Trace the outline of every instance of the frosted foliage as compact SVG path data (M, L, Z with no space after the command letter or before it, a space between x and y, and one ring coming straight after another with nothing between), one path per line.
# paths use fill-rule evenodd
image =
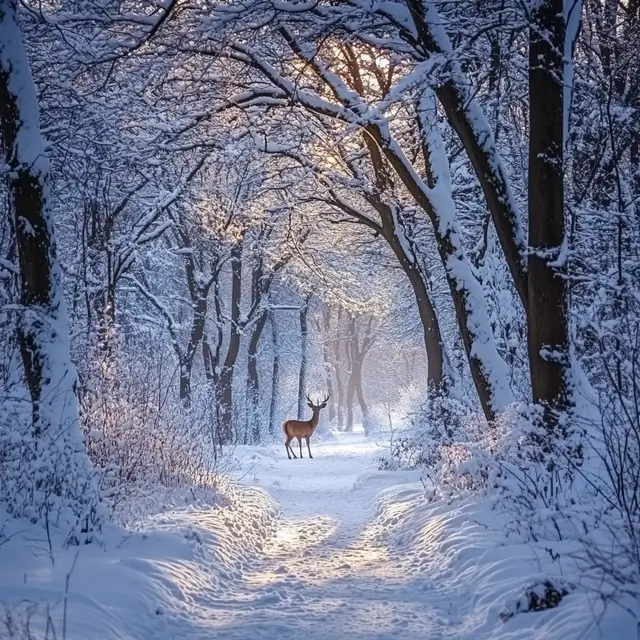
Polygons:
M639 436L640 281L638 63L640 20L631 6L551 0L522 4L514 0L297 2L252 0L196 3L0 0L0 138L16 142L4 153L0 175L0 636L88 638L383 638L628 638L636 636L640 581ZM557 110L535 109L537 67L530 70L530 24L544 22L564 83L556 85ZM310 419L306 396L329 398L302 460L287 459L282 423ZM546 140L557 182L552 190L533 188L538 157L530 151ZM39 388L23 369L34 353L43 369ZM38 304L25 308L25 283L40 295ZM69 543L82 543L75 568ZM37 261L39 235L51 240ZM50 282L38 272L36 263L49 265Z

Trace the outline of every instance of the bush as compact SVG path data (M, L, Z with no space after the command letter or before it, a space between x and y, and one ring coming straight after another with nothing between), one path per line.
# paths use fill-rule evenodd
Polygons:
M174 490L186 489L195 497L196 491L214 487L220 454L214 436L215 415L212 394L195 397L189 408L184 407L172 391L164 371L142 357L134 362L111 363L91 372L91 377L86 376L80 393L82 424L88 456L101 474L101 486L106 502L117 521L129 525L147 510L152 510Z
M543 611L557 607L561 600L573 590L575 589L575 585L559 578L549 578L531 583L522 587L521 592L512 599L508 601L504 608L500 613L500 618L505 622L519 613Z
M456 443L465 439L465 425L469 419L469 410L455 400L444 396L439 396L428 400L417 412L408 415L409 428L398 433L392 433L389 455L380 459L379 466L380 470L395 469L412 469L421 468L428 474L433 474L441 465L445 451Z

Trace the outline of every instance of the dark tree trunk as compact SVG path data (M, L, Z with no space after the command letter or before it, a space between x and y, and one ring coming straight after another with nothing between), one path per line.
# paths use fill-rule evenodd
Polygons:
M331 308L327 305L323 310L323 326L318 320L318 330L323 336L323 340L322 351L326 374L326 387L329 394L328 407L328 413L329 423L332 425L336 417L336 410L335 399L333 395L332 367L330 351L331 331Z
M20 272L20 314L18 335L23 368L32 403L32 419L31 434L24 434L21 469L24 475L37 470L37 475L19 480L28 484L28 491L33 493L29 516L55 523L62 512L65 518L71 509L85 533L99 527L95 507L96 492L90 478L92 473L78 426L78 402L76 394L76 373L70 358L68 328L61 273L57 256L53 219L48 205L49 185L49 166L45 143L40 133L39 105L18 21L16 1L0 0L0 137L4 150L4 159L10 170L6 172ZM62 498L63 504L45 497L47 491ZM21 443L14 443L17 452ZM74 534L72 541L79 542Z
M362 382L362 363L359 363L354 372L355 385L357 398L363 415L363 420L368 413L368 407L365 399Z
M203 363L206 379L212 384L214 384L214 371L215 369L213 361L213 356L209 342L208 336L206 333L203 335L202 348Z
M442 340L437 316L430 297L425 275L419 267L417 255L412 246L404 225L402 211L395 203L389 203L384 200L382 195L392 187L380 147L371 136L364 135L364 141L373 166L376 182L376 191L365 196L370 205L379 213L381 224L372 221L366 216L359 215L357 211L347 208L346 213L367 224L376 232L383 236L391 248L411 284L414 293L423 330L428 364L428 384L430 393L440 394L444 389L444 373ZM352 56L347 65L357 91L364 95L365 89L358 64ZM352 169L355 177L359 174Z
M369 431L369 413L364 394L362 379L362 363L361 361L354 371L355 389L362 416L362 424L365 435L368 435Z
M45 426L42 421L43 386L48 386L48 376L59 373L64 378L65 372L50 371L51 350L46 341L49 336L58 341L63 337L56 335L64 302L61 292L53 226L47 207L48 175L48 159L45 154L44 140L40 137L38 120L31 111L39 109L17 21L16 3L11 0L0 0L0 22L3 37L10 32L11 38L0 42L0 120L6 163L12 169L8 174L14 228L19 260L21 285L20 302L24 308L19 325L19 345L24 371L32 402L34 436L39 439ZM29 144L20 141L28 136L34 137L43 150L36 156L31 158ZM23 93L25 82L33 93L30 104ZM77 399L69 397L68 401L75 405ZM21 38L19 43L14 42L13 38Z
M438 319L425 281L416 263L416 257L407 255L405 248L397 233L388 223L393 218L389 216L386 220L387 224L383 224L383 235L392 249L399 263L410 282L413 292L422 326L428 364L428 383L430 392L438 394L443 391L444 383L444 364L442 340Z
M192 303L194 306L192 324L189 340L184 355L180 364L180 397L187 408L191 403L191 381L194 359L204 335L207 307L207 299L209 287L197 287L195 294L192 298Z
M310 295L307 295L303 303L300 313L301 349L301 356L299 372L298 392L297 420L304 420L306 397L306 389L308 338L308 310Z
M346 400L346 405L347 415L345 431L348 432L352 432L354 424L354 418L353 403L355 392L355 386L356 388L355 379L352 372L349 378L347 389Z
M361 341L358 318L354 317L350 318L348 346L349 354L350 374L347 393L347 407L348 411L347 422L347 431L353 430L354 414L353 399L356 394L361 410L363 428L367 431L368 409L365 399L362 384L362 373L365 358L374 341L373 326L373 318L371 315L365 327L365 331Z
M339 429L343 429L345 424L344 417L344 409L345 389L343 376L341 356L340 352L341 346L341 340L337 339L334 346L335 358L335 374L336 378L337 400L336 404L337 410L337 425Z
M190 363L181 362L179 366L180 370L180 375L179 388L180 398L186 407L190 406L191 399L191 368Z
M206 331L203 332L202 348L203 362L206 377L215 393L218 385L218 378L223 340L222 321L222 310L220 298L220 281L216 279L213 285L214 306L215 314L216 337L215 350L212 350L208 335Z
M224 362L221 367L216 389L219 417L218 427L221 443L227 444L233 441L233 388L234 370L239 352L241 335L239 325L242 283L242 263L243 243L241 239L231 250L232 291L231 296L231 320L229 344Z
M269 416L269 430L271 435L276 434L276 416L278 391L279 369L279 345L277 329L277 325L275 319L275 314L271 311L270 320L272 334L273 356L273 363L271 385L271 390Z
M248 402L251 424L250 424L252 439L255 444L261 441L261 422L259 412L260 406L259 377L257 360L258 348L261 337L268 317L266 311L263 311L254 325L248 350Z
M115 351L116 335L116 285L109 280L104 291L96 300L96 308L98 347L102 357L107 360L113 356Z
M438 250L446 275L472 376L484 414L489 422L495 419L496 409L500 409L510 394L503 388L506 383L506 366L503 374L498 372L495 366L500 357L495 348L486 310L479 283L474 278L455 225L442 225L440 213L408 170L403 161L386 143L378 129L371 126L368 130L384 151L385 155L417 202L427 214L431 221ZM443 154L435 145L421 109L418 122L422 137L423 152L429 186L433 187L442 177L439 173L440 163L446 162L446 158L432 158L432 154ZM486 352L489 346L494 353L490 355ZM481 315L482 320L478 323L477 315ZM483 345L480 350L475 347L479 344Z
M340 334L344 327L341 326L342 312L339 307L337 313L336 330L337 336L334 342L334 367L336 383L335 387L337 392L336 403L337 425L340 430L344 429L345 421L345 386L342 351L344 338Z
M328 353L329 350L328 345L323 345L323 357L327 371L326 379L327 393L329 394L328 411L328 415L329 423L332 425L336 417L336 406L335 399L333 395L333 382L330 367L331 366Z
M505 169L500 163L495 161L498 156L494 139L487 139L486 134L476 121L478 115L473 111L479 107L473 104L461 76L462 72L454 72L436 88L436 93L450 124L457 134L470 160L483 191L500 242L516 288L525 310L528 304L525 239L519 215L514 203ZM429 56L445 55L438 38L433 32L430 20L434 17L425 15L425 5L418 0L408 0L420 43ZM563 51L563 42L559 52Z
M551 410L563 410L567 405L567 375L569 366L566 286L564 276L566 272L567 250L565 246L563 159L563 96L565 25L563 14L563 0L543 0L533 10L529 35L529 68L530 136L528 190L530 252L528 264L528 343L533 399ZM556 423L550 410L547 416L549 428Z
M358 355L358 330L355 316L350 316L348 320L348 335L346 343L346 350L348 365L349 377L347 385L346 403L347 415L346 426L345 430L350 433L353 429L354 421L353 403L355 392L355 378L354 374L357 366Z

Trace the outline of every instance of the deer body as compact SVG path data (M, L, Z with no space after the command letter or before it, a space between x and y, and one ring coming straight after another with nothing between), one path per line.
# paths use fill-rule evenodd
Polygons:
M293 458L297 458L290 444L294 437L298 439L300 451L300 458L302 458L302 437L306 440L309 456L311 459L313 457L310 450L310 437L314 432L319 422L319 416L321 409L325 408L329 397L328 395L321 403L315 405L307 395L308 406L312 409L312 415L311 419L306 421L294 420L288 420L283 423L283 430L285 437L285 446L289 460L292 453Z

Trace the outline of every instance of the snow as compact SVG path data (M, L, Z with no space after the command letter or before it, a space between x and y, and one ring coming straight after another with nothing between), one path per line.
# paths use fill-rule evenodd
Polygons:
M314 459L287 460L283 444L235 448L238 464L234 474L242 485L227 485L217 508L184 507L150 518L141 531L128 534L114 527L104 531L104 548L93 545L57 553L51 563L46 539L31 529L8 519L0 536L0 609L27 616L28 603L41 603L31 619L31 629L43 629L47 603L59 637L66 600L66 637L70 639L140 640L232 638L305 639L359 638L500 639L553 638L592 640L599 638L635 639L635 628L630 616L610 608L595 624L600 605L578 589L569 593L556 609L533 613L518 613L504 622L499 614L519 610L523 588L542 580L560 580L545 551L515 540L505 544L504 523L487 499L427 500L417 471L377 472L376 459L385 451L380 444L358 432L312 443ZM0 638L4 631L0 612Z
M565 235L561 244L558 251L557 257L553 260L547 263L547 266L561 269L566 267L568 262L569 256L569 244L567 236Z
M16 118L21 122L16 132L16 138L13 149L15 164L29 166L33 176L46 176L49 168L48 158L45 151L46 145L40 131L37 95L16 14L15 7L5 1L0 8L0 71L6 74L7 89L12 95L17 111Z
M398 240L405 255L411 264L415 264L414 252L410 245L408 238L407 238L404 225L397 214L398 213L395 205L391 205L389 209L391 213L393 221L393 228L395 235Z
M36 417L21 404L7 427L3 423L0 437L20 443L12 451L13 456L5 462L0 480L0 492L6 498L5 506L17 517L28 517L51 526L68 524L68 541L78 541L92 535L102 513L93 471L84 453L83 441L78 425L78 411L75 391L76 373L69 356L69 332L60 265L57 258L53 216L49 204L48 160L45 142L40 132L38 99L16 13L15 3L1 2L0 7L0 74L8 110L13 112L15 140L8 136L11 169L28 176L34 184L34 196L41 199L41 210L31 202L27 207L16 202L14 213L25 234L36 236L36 226L42 239L40 253L27 258L46 260L49 266L49 282L40 282L39 288L48 283L49 290L39 294L37 301L23 309L19 319L21 332L36 371L37 384L30 387L37 400ZM18 238L16 243L19 254L30 249ZM32 420L35 427L27 426Z
M575 75L574 60L574 48L577 42L578 37L581 25L582 11L582 0L564 0L564 16L566 25L566 29L564 49L564 72L563 95L563 140L565 154L569 138L570 119Z

